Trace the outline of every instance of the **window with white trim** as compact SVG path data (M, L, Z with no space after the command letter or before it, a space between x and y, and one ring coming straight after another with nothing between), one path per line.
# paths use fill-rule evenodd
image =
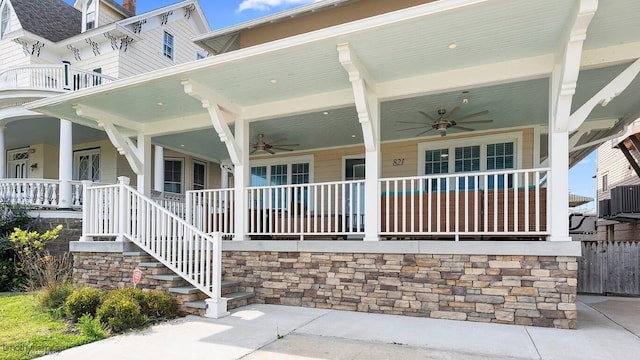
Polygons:
M516 151L518 147L522 142L520 133L511 133L502 135L479 137L467 140L471 144L464 146L457 146L454 142L447 144L429 143L419 144L419 162L421 166L420 173L426 175L432 175L454 173L488 171L511 169L518 168L520 160ZM477 177L472 176L458 179L458 189L474 189L479 186L476 182ZM489 190L497 185L498 189L504 187L505 175L489 176L486 186ZM447 190L447 179L441 178L439 182L436 178L431 180L431 191ZM508 187L513 186L513 178L511 174L506 177Z
M0 0L0 39L4 39L6 35L10 30L10 10L8 1L4 0Z
M174 58L174 36L165 30L163 33L163 55L169 59L173 60Z
M602 177L602 191L608 191L608 174L604 174Z
M206 181L206 163L200 161L194 160L193 163L193 181L192 186L193 190L201 190L205 189Z
M74 172L74 180L89 180L95 182L100 182L100 151L99 147L94 149L90 149L74 151L74 158L73 162Z
M88 0L85 4L83 14L83 31L87 31L92 29L96 27L97 11L97 1L92 0Z
M264 162L256 161L250 170L250 186L273 186L293 184L306 184L312 182L312 157L306 157L284 158L271 160ZM272 189L272 197L279 199L279 203L274 206L279 208L285 208L288 202L287 197L287 189L284 188ZM296 202L304 206L308 206L308 189L304 188L297 188L294 197Z
M183 193L183 185L184 179L183 175L184 163L183 159L171 159L165 158L164 163L164 191L174 193Z

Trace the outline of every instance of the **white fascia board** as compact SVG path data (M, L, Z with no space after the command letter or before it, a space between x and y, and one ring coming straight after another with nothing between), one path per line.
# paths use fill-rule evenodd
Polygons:
M133 24L138 21L157 16L161 15L169 11L179 9L187 6L195 2L192 0L185 0L180 2L162 7L154 10L137 15L118 21L116 23L124 26Z

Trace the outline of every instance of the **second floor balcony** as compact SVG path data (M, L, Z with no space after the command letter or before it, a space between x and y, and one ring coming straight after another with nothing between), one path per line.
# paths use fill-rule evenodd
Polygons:
M97 72L79 69L72 67L68 64L61 64L57 65L31 65L11 68L4 71L0 72L0 91L38 91L65 92L79 90L96 86L114 81L116 79Z

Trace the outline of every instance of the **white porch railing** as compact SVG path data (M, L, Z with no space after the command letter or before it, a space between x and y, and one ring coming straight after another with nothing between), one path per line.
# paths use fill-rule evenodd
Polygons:
M356 181L331 182L323 183L256 187L248 188L248 235L291 236L297 236L303 239L307 236L339 237L364 234L364 181Z
M549 169L534 169L532 170L513 170L472 173L460 173L447 175L381 179L381 211L380 234L384 236L410 235L435 235L452 236L469 235L474 236L517 235L548 235L546 214L547 204L546 188L541 185L544 178L549 174Z
M186 220L197 228L207 233L212 233L219 232L226 236L231 236L234 232L234 214L235 210L234 193L234 189L206 189L208 190L187 191L186 198Z
M6 90L17 89L59 91L67 91L83 89L111 82L115 80L114 78L95 72L72 68L67 64L61 64L59 65L31 65L12 68L4 71L0 73L0 89Z
M144 196L128 185L128 178L119 178L120 183L116 185L98 186L84 188L83 235L82 240L88 241L95 237L116 237L119 241L130 240L170 269L213 299L216 304L224 303L224 312L226 312L226 300L221 298L221 238L219 234L212 236L204 233L150 199Z
M52 179L0 179L0 200L2 201L24 205L29 207L46 208L58 208L60 180ZM72 191L72 197L71 208L82 208L82 182L78 181L71 181Z
M152 199L157 203L174 214L175 214L183 219L186 219L185 199L185 195L162 192L158 192L154 191L152 194Z

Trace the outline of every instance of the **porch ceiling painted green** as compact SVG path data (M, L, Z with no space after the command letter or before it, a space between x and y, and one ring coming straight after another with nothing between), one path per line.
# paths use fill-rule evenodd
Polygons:
M83 123L88 121L78 116L72 106L78 104L139 124L139 129L154 136L153 142L212 159L224 159L228 156L200 102L185 94L181 81L189 78L207 87L221 97L242 109L242 114L251 124L252 141L256 133L264 133L271 139L286 137L288 142L301 143L299 150L362 144L362 134L353 103L353 95L348 76L338 60L337 45L348 42L378 86L378 95L381 100L381 139L385 141L414 137L419 131L403 131L396 121L424 121L418 110L434 115L438 107L450 109L461 104L461 90L470 90L470 103L460 110L460 115L487 110L493 123L470 126L480 131L548 123L549 78L557 49L578 2L553 0L469 1L443 0L418 7L437 11L421 13L408 9L240 50L34 103L31 107L47 114ZM640 2L636 0L601 1L584 43L583 64L573 102L574 111L624 69L634 57L640 57L640 23L634 14L640 14ZM630 123L640 112L640 79L636 80L606 107L597 107L586 120L619 119ZM444 8L448 4L465 4L457 8ZM447 47L452 43L458 45L454 50Z

